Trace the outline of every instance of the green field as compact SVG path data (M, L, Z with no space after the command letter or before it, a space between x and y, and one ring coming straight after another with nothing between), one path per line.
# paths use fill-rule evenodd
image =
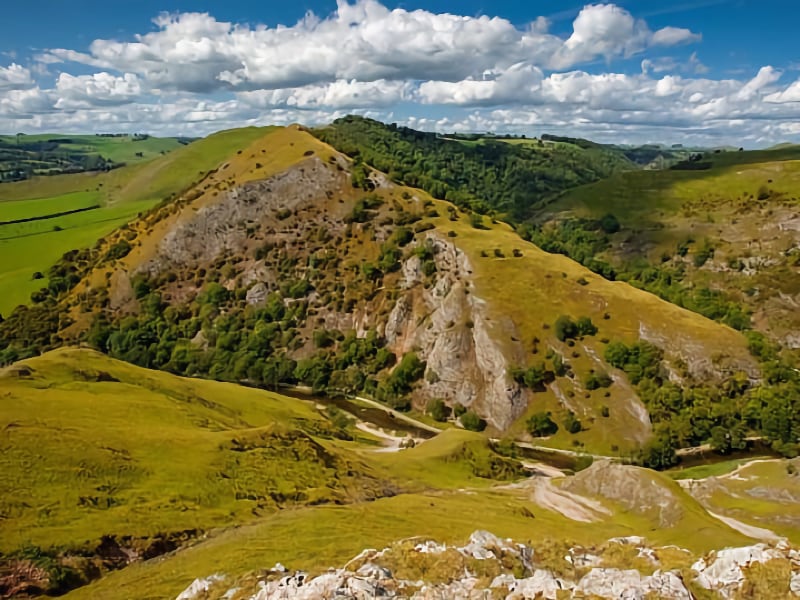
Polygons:
M9 177L22 177L27 179L37 175L51 175L63 172L102 170L152 159L172 151L191 141L187 139L126 135L113 136L60 134L21 135L0 135L0 182Z
M0 286L5 292L0 298L0 314L8 315L17 305L29 302L31 293L47 285L46 279L32 280L34 272L44 272L67 251L93 246L97 240L151 207L169 195L180 193L227 158L272 129L251 127L217 133L162 156L105 173L82 173L41 177L21 182L0 184L0 222L48 215L99 204L101 208L75 214L25 223L0 226ZM98 143L121 144L117 138L97 138ZM135 144L158 141L153 138Z

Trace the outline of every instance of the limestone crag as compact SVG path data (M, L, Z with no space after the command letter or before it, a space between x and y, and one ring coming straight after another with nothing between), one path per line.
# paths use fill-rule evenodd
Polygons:
M723 598L739 597L748 584L748 568L755 564L776 561L789 565L792 573L778 597L800 596L800 553L783 542L773 546L762 544L713 552L682 571L662 569L655 550L647 546L644 538L634 537L609 539L608 545L620 544L633 547L641 557L648 557L653 569L648 575L639 570L605 566L602 553L582 566L572 559L569 576L537 566L535 552L530 546L499 538L486 531L475 531L465 546L451 546L431 540L404 540L382 550L366 549L340 569L331 569L313 578L303 571L290 572L280 564L264 572L249 590L238 581L228 580L218 574L192 582L176 600L192 600L224 598L231 600L314 600L324 598L347 600L371 600L377 598L424 600L482 600L486 598L503 598L510 600L581 598L691 600L698 589L709 590ZM449 572L437 571L430 582L421 575L442 566L448 564ZM586 554L586 548L570 548L568 556L573 557ZM408 572L409 564L420 565L420 571ZM409 553L416 555L409 561Z
M501 347L496 340L485 303L475 295L475 286L470 280L472 267L464 252L431 232L420 243L427 244L433 249L437 271L436 283L429 288L417 285L421 278L419 258L412 256L403 263L404 286L408 291L397 300L387 320L384 332L388 343L398 354L417 348L427 363L427 373L419 392L426 397L437 397L469 407L473 407L498 429L505 429L525 410L528 398L518 384L508 374L510 362L522 360L522 348L518 344L508 348ZM513 322L505 326L514 331Z

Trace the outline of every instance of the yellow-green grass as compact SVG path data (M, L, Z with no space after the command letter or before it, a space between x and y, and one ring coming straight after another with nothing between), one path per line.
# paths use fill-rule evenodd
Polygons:
M537 546L545 546L555 541L588 545L600 544L611 537L644 534L654 544L679 543L697 553L727 545L744 545L748 540L710 518L703 521L686 521L687 530L656 530L646 519L634 516L592 524L578 523L539 507L518 494L506 491L483 491L467 490L439 493L411 494L343 507L314 507L281 512L252 525L229 530L202 543L160 560L136 564L71 593L66 598L102 598L112 600L135 596L142 599L174 597L195 578L220 572L235 577L251 571L270 567L279 561L291 569L302 569L317 573L330 566L341 566L365 548L382 548L397 540L416 536L433 538L449 543L463 544L475 529L486 529L502 537L508 537Z
M59 546L80 547L107 534L147 537L158 533L239 524L296 502L341 501L369 493L371 485L379 479L353 451L355 444L314 437L301 432L332 431L312 405L263 391L214 382L186 379L125 364L88 350L63 349L14 365L0 374L0 515L0 552L9 552L27 542L44 547Z
M35 272L46 273L48 268L65 253L71 250L93 246L97 240L151 207L154 201L138 201L32 222L0 226L0 289L4 290L0 298L0 314L8 315L17 305L29 303L31 293L47 285L47 279L32 279ZM57 202L57 198L47 202ZM73 194L78 197L83 193Z
M510 227L502 223L490 224L483 230L472 227L464 215L455 222L448 220L445 203L438 207L441 216L432 220L441 233L455 232L454 243L466 253L473 268L474 295L486 301L496 341L511 344L518 339L527 353L526 365L543 361L549 347L558 351L574 369L579 383L593 369L604 369L601 359L606 348L602 340L631 342L639 339L642 332L662 345L667 355L684 353L687 347L702 347L706 356L728 357L747 364L752 364L743 336L732 329L669 303L625 283L608 281L565 256L547 253L520 238ZM574 397L569 399L587 429L573 436L567 433L562 425L558 434L541 443L555 447L574 449L575 439L589 450L600 454L625 453L636 445L635 435L644 435L646 415L636 415L630 402L635 393L622 377L607 390L588 391L564 378L558 378L557 384L563 393L573 391ZM597 336L589 336L570 347L554 338L553 324L559 315L590 317L598 328ZM559 422L564 413L553 390L535 393L529 412L552 411ZM600 417L603 404L610 409L610 418ZM517 326L513 332L504 328L510 319ZM513 432L521 433L525 425L522 418ZM539 340L537 354L532 353L535 337ZM503 258L494 257L496 248ZM522 256L514 257L515 249Z
M800 543L800 505L797 501L800 496L800 477L797 473L797 461L775 460L754 461L737 471L736 477L724 477L714 480L710 496L702 498L704 505L711 511L735 518L749 525L770 529L780 536L784 536L796 543Z
M72 598L172 598L195 578L221 571L235 577L280 561L290 567L318 571L344 562L366 547L380 547L409 536L427 536L450 542L463 542L473 530L482 529L537 545L553 540L596 545L613 536L644 535L654 544L679 544L697 553L747 540L707 515L688 497L680 496L685 515L672 527L659 529L652 515L620 510L596 524L577 523L533 503L526 488L495 487L471 473L462 451L467 448L477 456L490 452L481 435L452 429L415 449L395 454L375 453L372 446L318 437L329 425L312 404L267 392L222 383L181 378L128 365L88 350L63 349L15 364L0 373L0 550L9 553L23 545L91 549L102 535L145 537L196 528L207 532L207 537L174 554L128 567L68 595ZM334 500L345 504L308 506L287 501L280 506L236 496L238 492L306 492L306 502ZM385 489L400 493L392 497L379 497Z
M570 190L545 209L548 214L566 212L588 218L598 218L609 213L615 214L624 228L636 231L640 246L645 247L652 258L658 258L663 251L675 252L675 244L686 239L690 234L696 241L708 236L714 237L720 226L729 226L743 208L753 207L750 197L757 197L762 187L779 192L783 201L800 198L800 161L770 155L781 151L762 151L755 156L765 162L744 161L740 164L730 164L735 159L718 159L721 165L705 171L689 171L673 170L625 172L595 183ZM739 229L747 229L747 219L740 217ZM759 237L757 228L749 237ZM800 158L797 152L788 156ZM628 235L623 231L619 236Z
M761 460L757 457L748 457L723 461L683 468L677 467L666 472L670 477L676 480L693 479L705 479L709 477L719 477L735 470L742 465L755 460Z

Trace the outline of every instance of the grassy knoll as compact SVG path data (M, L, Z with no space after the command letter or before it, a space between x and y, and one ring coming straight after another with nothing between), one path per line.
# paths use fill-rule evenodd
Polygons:
M106 173L82 173L33 178L24 182L0 184L0 222L47 215L97 204L101 205L100 209L28 223L0 226L0 283L6 292L0 299L0 314L8 314L17 305L28 302L31 293L46 285L47 280L32 280L35 271L44 272L67 251L92 246L96 240L145 211L167 196L179 193L229 157L272 129L251 127L217 133L152 160L145 161ZM97 138L112 143L116 138Z

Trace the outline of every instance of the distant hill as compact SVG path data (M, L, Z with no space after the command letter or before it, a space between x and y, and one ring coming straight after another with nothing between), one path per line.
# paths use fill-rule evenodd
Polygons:
M331 125L313 130L314 134L340 151L365 162L386 173L395 182L423 189L437 199L446 199L463 208L473 208L482 212L492 211L518 221L528 216L533 207L567 189L598 180L618 172L637 167L619 152L595 146L584 147L578 144L546 144L518 139L512 140L465 136L450 138L354 116L335 120Z
M131 163L151 159L191 142L193 138L160 138L139 134L78 135L64 134L39 134L35 135L19 134L15 135L0 135L0 183L25 180L35 176L92 171L107 171Z

